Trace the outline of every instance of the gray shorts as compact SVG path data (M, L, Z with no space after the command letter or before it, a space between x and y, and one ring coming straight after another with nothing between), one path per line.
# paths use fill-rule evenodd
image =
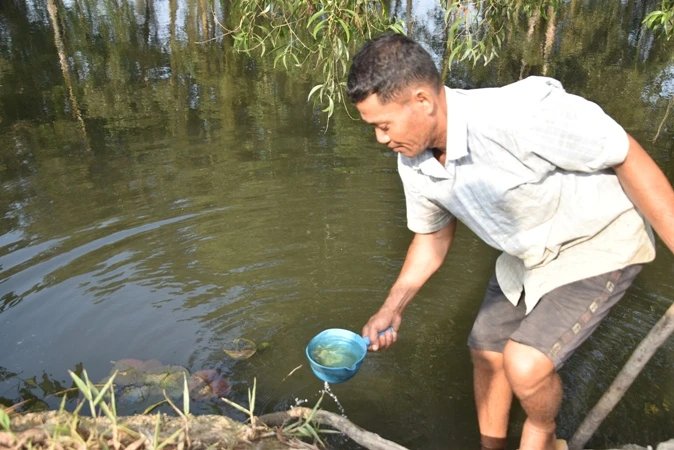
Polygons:
M468 344L472 349L502 352L508 339L537 349L551 359L557 369L561 367L566 360L592 333L614 305L620 300L641 269L642 265L632 265L619 270L581 280L559 287L544 295L529 314L525 316L525 307L522 297L516 307L505 297L498 284L494 275L490 281L482 303L468 340Z

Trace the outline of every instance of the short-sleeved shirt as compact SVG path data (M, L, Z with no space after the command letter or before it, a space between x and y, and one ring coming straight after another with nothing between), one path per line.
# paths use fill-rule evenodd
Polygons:
M408 229L416 233L429 233L439 230L456 218L489 245L503 252L496 261L496 276L501 288L512 303L517 304L523 291L528 313L543 295L561 285L654 259L655 249L652 231L623 191L612 167L624 161L628 148L627 133L595 103L566 92L557 80L544 77L530 77L504 87L467 90L445 88L447 103L447 136L446 159L444 166L434 157L430 149L411 159L399 154L398 169L405 191Z

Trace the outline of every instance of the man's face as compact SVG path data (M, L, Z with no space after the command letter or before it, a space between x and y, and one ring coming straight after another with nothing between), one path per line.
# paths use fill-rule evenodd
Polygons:
M433 133L433 122L428 114L427 104L410 89L408 93L401 94L399 98L382 104L377 94L372 94L362 101L355 105L363 120L374 127L376 138L378 142L387 146L390 150L408 157L413 157L418 155L428 148L432 147Z

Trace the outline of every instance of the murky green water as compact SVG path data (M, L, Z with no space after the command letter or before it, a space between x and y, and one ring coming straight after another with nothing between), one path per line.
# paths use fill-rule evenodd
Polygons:
M320 330L337 326L357 331L379 305L399 269L410 235L405 227L403 196L393 157L375 143L370 129L340 110L325 131L325 118L304 101L313 81L306 73L283 74L272 71L271 64L232 54L226 39L200 43L220 34L201 1L120 2L121 8L106 9L107 2L66 0L60 12L72 94L62 72L47 11L42 2L0 2L0 398L4 405L30 399L29 408L58 407L59 397L52 394L71 385L67 371L85 367L92 379L103 379L119 358L154 359L194 371L213 368L230 380L232 399L245 403L246 391L257 377L259 413L285 409L299 400L317 401L322 385L305 362L304 346ZM471 371L465 340L496 254L462 228L447 263L408 309L398 344L388 352L368 355L356 378L332 387L351 421L413 449L464 449L474 447L477 434L472 396ZM551 58L543 59L543 29L527 42L525 29L511 35L501 58L484 67L456 67L448 83L462 87L499 85L546 69L571 91L596 100L646 146L670 178L674 180L672 116L660 126L669 100L674 94L674 43L655 39L639 27L640 20L654 2L629 1L604 3L571 1L560 10ZM674 258L660 244L658 260L646 268L631 291L600 330L563 370L567 397L560 419L561 435L569 437L641 339L674 299ZM674 343L670 340L657 354L590 443L598 447L629 442L652 444L674 435ZM416 5L416 35L438 50L437 12L430 0ZM248 359L230 359L222 349L238 337L271 344ZM239 414L217 400L194 403L197 412ZM515 408L513 426L516 435L523 416ZM216 3L216 14L225 15L226 7ZM338 411L327 397L322 406ZM356 448L340 441L336 448ZM660 127L658 141L650 142Z

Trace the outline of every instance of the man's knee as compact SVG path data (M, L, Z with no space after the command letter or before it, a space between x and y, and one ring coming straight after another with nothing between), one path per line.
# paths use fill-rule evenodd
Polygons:
M473 366L475 370L493 372L499 371L503 369L503 354L499 352L484 350L471 349L470 353Z
M503 359L503 364L507 378L514 392L520 399L528 397L532 395L549 381L551 377L557 376L553 362L544 354L540 351L532 347L512 341L509 341L504 350Z

